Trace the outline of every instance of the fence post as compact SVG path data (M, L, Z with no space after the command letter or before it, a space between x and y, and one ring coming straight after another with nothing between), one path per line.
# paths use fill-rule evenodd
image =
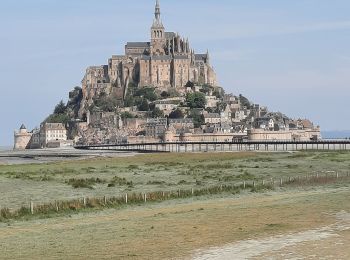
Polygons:
M128 204L128 194L126 192L125 197L125 203Z
M337 180L339 177L339 173L337 171L336 176Z
M30 202L30 209L32 216L34 213L34 204L32 200Z
M85 208L86 206L87 202L86 204L86 199L87 198L83 197L83 204Z
M60 211L59 210L58 202L56 200L55 203L56 212Z
M105 195L103 199L104 199L104 204L106 207L107 203L107 199Z
M262 184L264 187L265 185L265 181L263 179Z
M191 191L192 197L194 194L194 189L192 187Z
M147 194L145 192L144 197L144 201L146 204L147 200Z
M244 181L243 184L243 189L246 189L246 181Z
M280 181L280 186L284 185L283 184L283 178L281 178Z

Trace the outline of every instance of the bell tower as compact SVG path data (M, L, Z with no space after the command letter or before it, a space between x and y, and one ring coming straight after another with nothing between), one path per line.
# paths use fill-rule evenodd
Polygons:
M156 0L155 13L155 18L152 25L151 30L151 36L152 54L155 55L164 55L165 53L166 38L165 37L165 29L162 23L161 18L161 14L159 0Z

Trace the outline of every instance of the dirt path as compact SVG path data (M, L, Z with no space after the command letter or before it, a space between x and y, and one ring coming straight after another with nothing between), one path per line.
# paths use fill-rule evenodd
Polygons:
M293 234L282 235L261 239L254 240L254 239L239 242L220 248L215 248L202 252L197 253L192 260L225 260L234 259L238 260L243 259L350 259L350 247L346 250L337 250L337 246L348 244L350 238L349 234L350 228L350 214L344 211L335 215L338 221L334 224L320 228ZM328 249L324 245L325 240L328 246L331 245ZM310 243L313 247L307 246Z

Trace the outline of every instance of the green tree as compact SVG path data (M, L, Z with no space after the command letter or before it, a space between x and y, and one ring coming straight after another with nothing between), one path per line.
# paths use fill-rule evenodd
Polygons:
M62 99L55 107L54 112L54 114L58 115L59 114L63 114L65 113L67 108Z
M145 87L137 89L134 96L141 97L142 97L152 102L153 101L157 100L158 98L157 94L155 92L155 88L151 87Z
M100 109L101 110L105 112L114 112L116 109L117 103L117 99L111 96L107 96L106 94L101 94L100 97L94 100L94 105Z
M134 117L131 113L126 111L126 112L121 113L121 115L120 115L122 119L127 119L134 118Z
M239 98L241 105L246 107L249 108L251 107L251 105L248 99L242 95L240 93Z
M163 91L161 94L161 96L164 100L165 99L170 97L170 95L167 91Z
M205 108L206 104L206 98L204 93L198 92L194 92L196 93L188 93L186 97L186 100L187 104L191 109L196 108Z
M219 113L221 113L219 112L225 111L226 107L227 107L227 103L223 102L218 102L216 107L216 111L214 112Z
M198 111L196 110L191 110L190 113L189 118L192 118L193 119L194 127L196 128L200 128L205 122L204 116Z
M138 106L138 110L141 111L149 111L150 109L149 104L147 100L148 99L143 98Z
M172 119L180 119L184 118L184 115L182 111L183 110L177 109L173 111L169 114L169 118Z
M158 108L154 108L152 112L152 118L160 118L164 117L164 112L162 111Z
M64 114L52 114L47 118L46 118L44 122L49 123L61 123L65 125L70 121L70 119L68 115Z

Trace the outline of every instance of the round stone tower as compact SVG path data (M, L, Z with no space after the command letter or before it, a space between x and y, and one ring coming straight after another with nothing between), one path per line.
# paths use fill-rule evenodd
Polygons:
M22 150L27 149L31 139L32 135L32 133L29 133L23 123L22 125L19 130L20 131L15 130L14 133L14 150Z

